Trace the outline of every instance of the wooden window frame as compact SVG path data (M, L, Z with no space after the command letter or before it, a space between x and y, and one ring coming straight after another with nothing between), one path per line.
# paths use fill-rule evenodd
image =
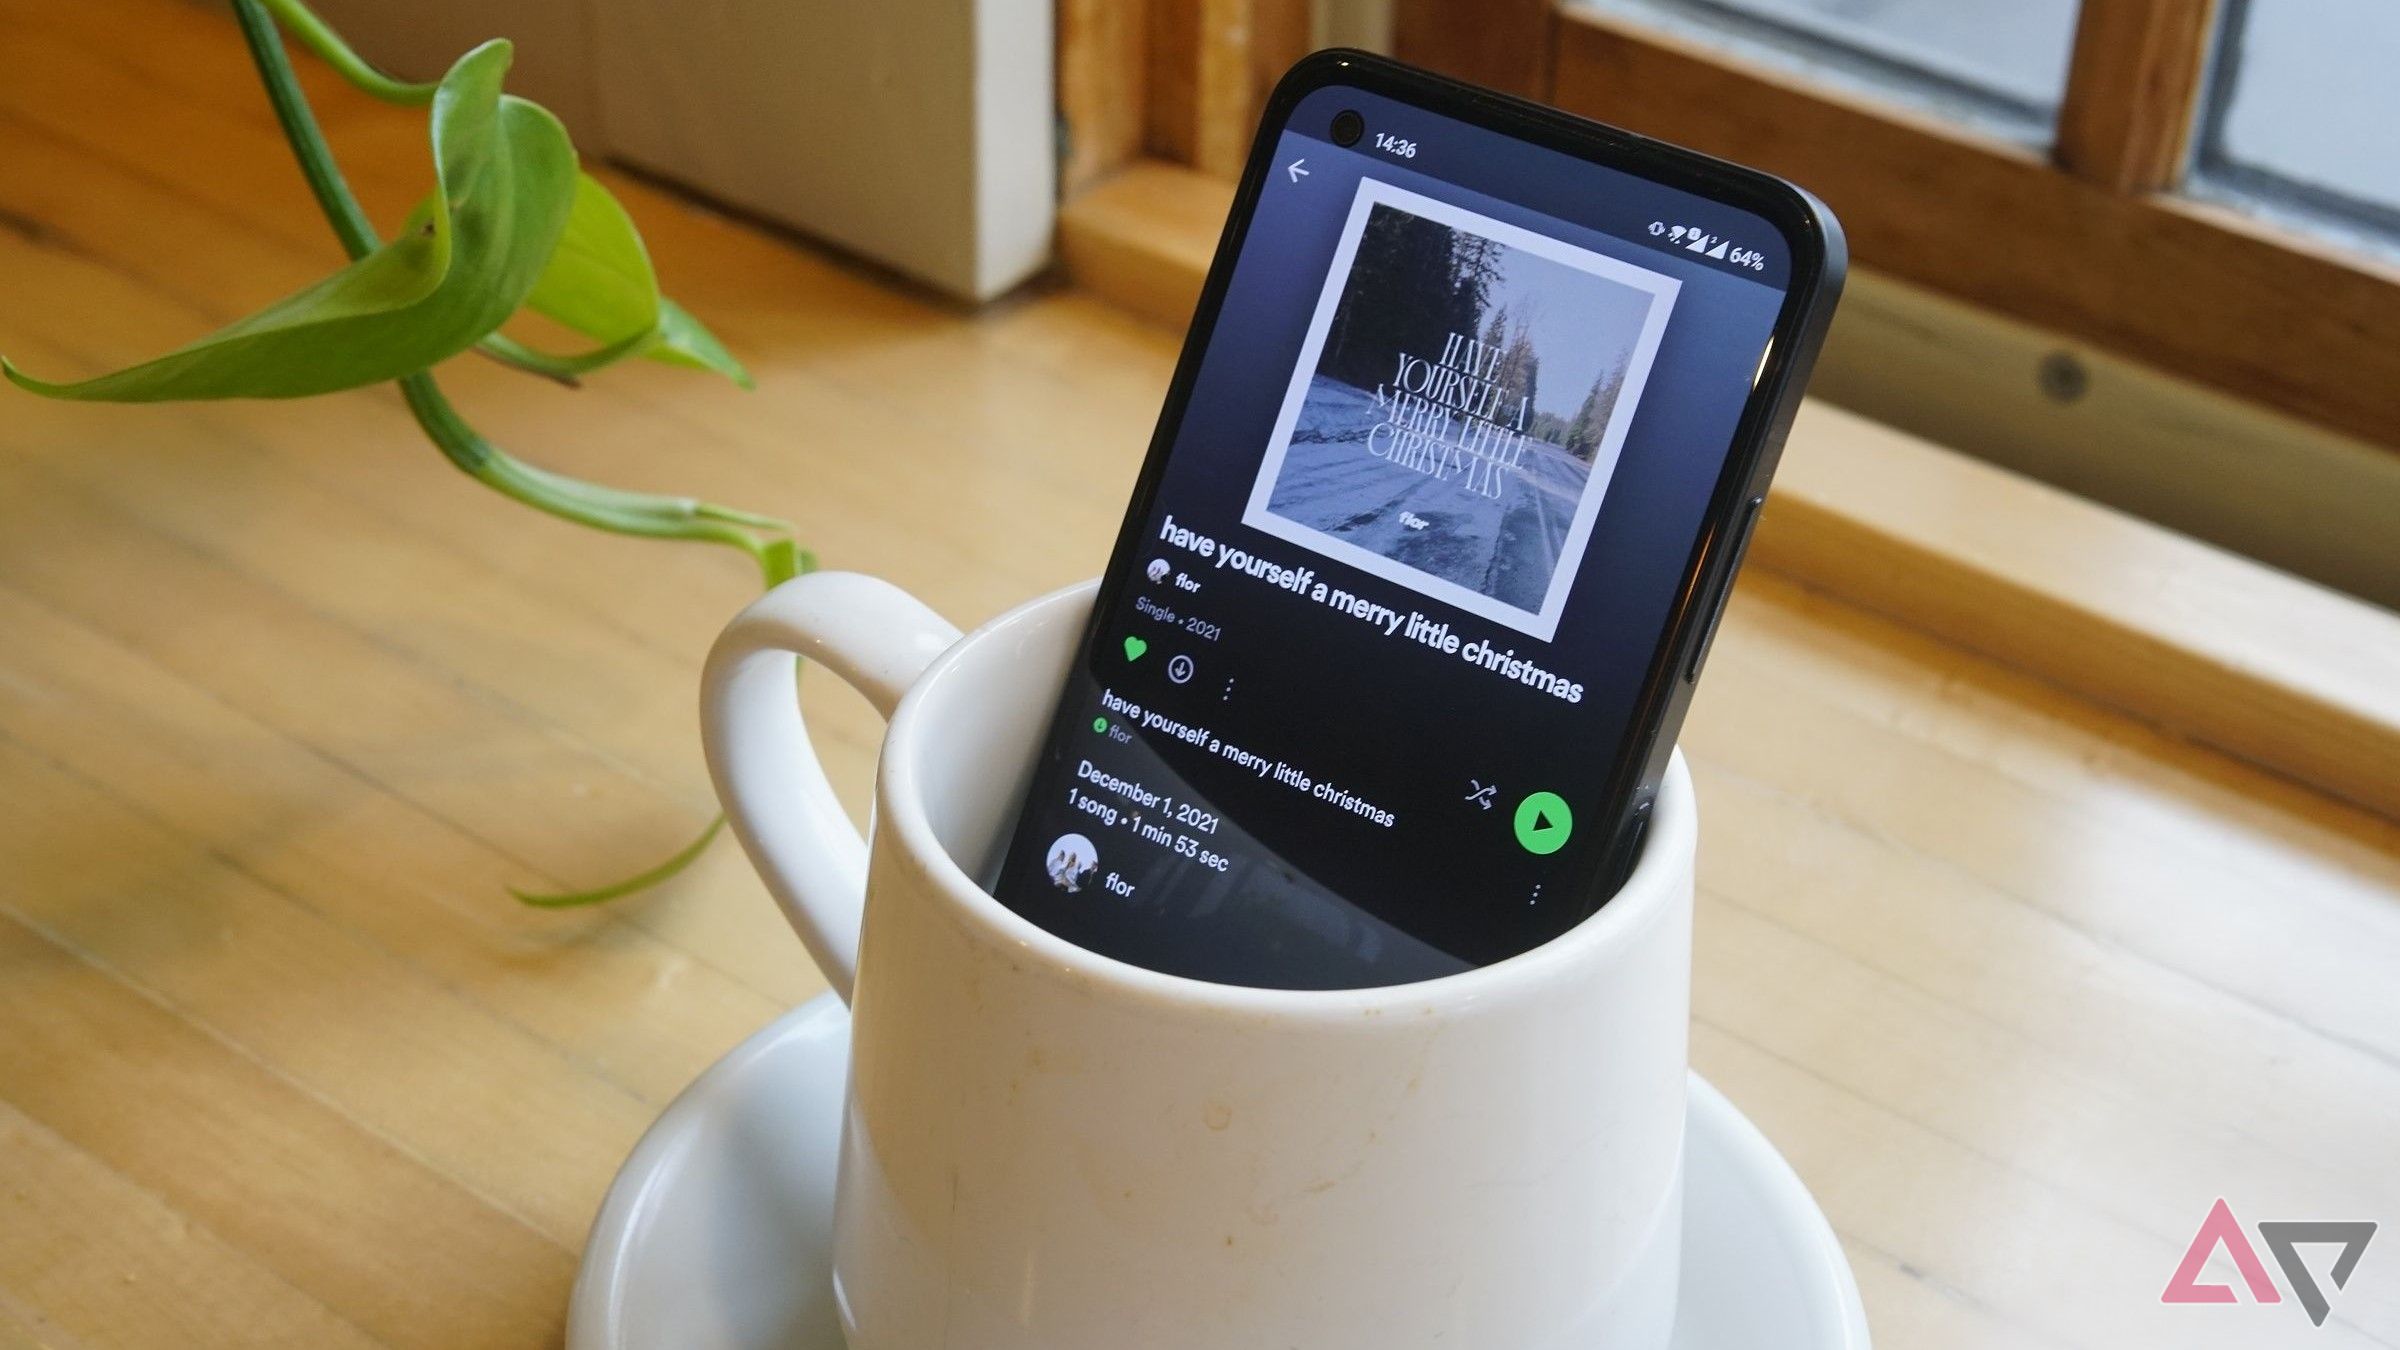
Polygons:
M2187 176L2217 9L2216 0L2085 0L2054 147L2046 154L1877 99L1788 74L1620 15L1562 9L1547 0L1399 0L1394 46L1401 58L1554 103L1567 110L1771 170L1824 196L1844 222L1857 263L2394 449L2400 443L2400 266L2177 192Z
M1057 0L1058 94L1062 139L1061 196L1069 200L1126 165L1146 157L1182 165L1225 179L1238 175L1264 101L1276 78L1315 46L1311 0Z

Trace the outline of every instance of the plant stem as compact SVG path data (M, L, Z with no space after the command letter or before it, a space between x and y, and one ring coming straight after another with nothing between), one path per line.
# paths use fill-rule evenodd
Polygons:
M797 547L790 522L685 498L659 496L590 484L519 461L476 433L450 404L429 372L419 371L398 381L409 411L430 440L459 469L512 498L571 522L623 534L707 542L738 548L750 556L768 588L815 567L814 557ZM339 170L287 57L274 17L279 12L304 43L368 92L402 104L431 101L430 86L405 86L375 72L297 0L230 0L282 131L326 220L353 261L377 249L382 241ZM699 836L664 862L628 878L593 890L547 895L511 890L524 904L555 908L597 903L646 889L682 871L705 849L725 824L720 814ZM554 360L501 341L480 348L501 360L572 385L573 371Z
M263 0L275 19L309 50L330 65L352 85L381 100L404 106L423 106L432 102L439 85L402 81L381 72L356 53L322 19L297 0Z
M300 87L275 22L262 0L232 0L234 11L280 127L325 218L351 260L363 257L381 244L377 232L348 187Z
M642 331L579 355L559 356L539 351L501 333L490 334L479 346L480 350L506 364L574 386L579 384L581 376L605 367L639 351L655 340L655 329Z
M718 543L743 550L760 569L764 584L771 586L788 577L779 574L773 539L763 539L746 528L710 518L696 500L635 493L582 482L518 461L484 439L462 420L428 373L405 376L399 383L411 411L434 444L461 469L508 496L563 519L622 534Z
M615 533L713 543L740 549L751 557L768 586L813 567L813 559L792 544L790 523L683 498L657 496L586 483L520 462L473 430L447 400L429 372L417 372L398 381L408 407L426 436L458 468L502 493L560 518ZM378 248L382 241L343 176L291 66L269 5L295 11L289 0L232 0L237 19L279 124L320 210L353 261Z
M489 334L472 348L475 353L501 365L543 378L570 389L580 389L582 372L567 368L565 364L494 332Z
M670 878L694 862L714 840L727 822L720 813L691 841L668 858L650 868L607 885L584 891L555 893L529 891L509 886L510 893L521 903L535 908L566 909L601 903L639 892Z

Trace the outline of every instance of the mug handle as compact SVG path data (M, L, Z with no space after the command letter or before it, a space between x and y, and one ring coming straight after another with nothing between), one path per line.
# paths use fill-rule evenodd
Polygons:
M717 638L703 670L701 707L704 750L715 789L735 835L834 991L847 1003L854 984L866 881L867 844L841 807L810 741L797 701L797 659L817 662L862 693L887 720L927 664L960 637L959 630L912 596L886 581L856 573L816 572L784 582L746 607Z

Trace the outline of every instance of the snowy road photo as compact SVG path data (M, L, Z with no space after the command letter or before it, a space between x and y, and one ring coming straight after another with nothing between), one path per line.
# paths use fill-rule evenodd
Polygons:
M1391 462L1370 452L1370 434L1386 420L1373 394L1319 375L1313 382L1267 507L1273 514L1529 613L1539 611L1591 473L1591 465L1560 446L1527 439L1518 472L1493 475L1498 496L1463 490L1456 481L1416 472L1394 473Z

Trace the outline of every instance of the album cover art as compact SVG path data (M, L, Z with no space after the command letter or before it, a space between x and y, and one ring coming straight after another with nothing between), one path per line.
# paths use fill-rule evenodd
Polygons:
M1676 296L1676 279L1370 179L1361 182L1243 519L1246 524L1545 640L1552 636Z

